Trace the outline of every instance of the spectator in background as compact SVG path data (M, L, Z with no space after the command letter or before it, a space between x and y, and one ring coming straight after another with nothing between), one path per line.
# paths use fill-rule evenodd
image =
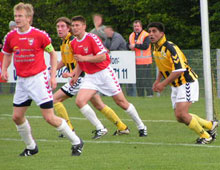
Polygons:
M9 29L10 31L15 29L17 27L15 21L10 21L9 24ZM15 83L10 83L10 92L12 95L15 91Z
M145 96L145 90L147 94L147 96L152 96L153 94L152 88L151 71L152 58L151 55L151 49L150 42L148 34L142 27L142 22L139 20L135 20L133 23L133 32L130 34L129 39L129 48L134 51L135 51L136 59L136 84L137 92L138 96ZM128 92L133 94L135 89L135 86L133 85Z
M16 24L15 21L10 21L9 24L9 28L10 30L14 30L16 28Z
M105 41L104 42L105 47L110 51L121 50L127 50L127 44L125 40L122 36L122 35L114 31L112 27L110 26L106 26L104 29L104 31L107 37Z
M102 41L103 42L105 41L107 37L106 36L104 30L105 26L103 24L103 18L101 14L94 14L93 17L93 21L95 28L94 28L89 32L96 34Z

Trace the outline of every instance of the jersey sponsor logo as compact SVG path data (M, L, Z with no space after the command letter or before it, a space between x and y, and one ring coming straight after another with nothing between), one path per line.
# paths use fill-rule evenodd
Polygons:
M28 38L28 43L31 47L32 46L34 42L34 38Z
M87 54L88 52L88 47L83 47L84 52Z
M20 48L19 50L18 46L14 46L13 50L16 55L19 55L20 53Z

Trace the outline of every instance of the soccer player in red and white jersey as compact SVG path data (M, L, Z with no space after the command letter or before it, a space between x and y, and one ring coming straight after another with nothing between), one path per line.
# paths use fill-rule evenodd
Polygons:
M28 4L20 3L14 6L14 18L17 25L17 29L12 31L7 34L3 48L4 55L2 72L1 76L4 80L8 80L8 76L7 69L11 62L13 53L14 63L18 78L16 85L16 88L13 101L13 120L22 139L25 142L26 146L25 150L19 156L30 156L38 153L38 148L36 143L31 134L31 128L29 123L25 116L26 112L33 99L39 107L40 106L42 114L45 120L68 138L72 145L72 156L79 156L82 150L83 144L82 140L70 129L65 120L54 115L53 106L53 100L52 89L55 89L57 84L55 80L57 63L57 56L52 45L49 37L46 33L31 26L34 12L32 4ZM51 72L49 76L44 59L44 50L50 54L51 68Z
M110 65L110 58L99 37L92 33L86 33L86 20L81 16L76 16L72 18L72 24L73 34L77 37L71 42L71 46L74 52L74 56L78 63L75 69L70 76L73 76L71 83L74 84L82 71L86 72L86 74L76 98L76 104L80 109L83 115L88 115L93 112L92 108L88 105L88 101L98 92L100 92L107 96L112 96L115 102L129 114L136 124L139 131L139 137L147 136L147 127L143 123L138 114L133 104L129 103L126 99L121 89L117 78L113 70Z

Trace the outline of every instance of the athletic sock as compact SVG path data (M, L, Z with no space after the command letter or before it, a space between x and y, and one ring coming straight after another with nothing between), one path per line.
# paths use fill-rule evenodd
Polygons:
M55 113L58 114L56 115L64 119L65 119L69 127L73 130L74 130L74 127L72 125L67 112L65 106L62 104L64 103L58 102L54 104Z
M76 134L74 130L73 132L67 124L65 120L61 118L62 120L62 122L60 126L56 128L57 130L58 131L63 134L64 134L64 136L68 138L70 141L72 145L76 145L80 143L80 139Z
M91 107L87 104L80 109L80 110L83 115L96 127L96 130L103 129L104 127L100 121L97 117L96 114Z
M122 130L121 131L126 129L127 127L120 119L114 111L115 110L113 110L109 107L106 105L105 106L101 111L101 114L102 112L105 116L107 118L117 126L118 130Z
M202 138L209 138L210 136L202 127L198 122L195 117L192 116L192 118L188 126L188 127L194 131Z
M201 126L207 129L211 130L212 126L212 122L201 118L198 116L194 114L190 113L190 115L196 119Z
M137 127L140 131L140 129L144 129L145 126L139 116L134 106L132 106L134 105L130 103L130 104L127 110L126 111L131 117L136 124Z
M31 150L35 149L36 145L36 144L32 136L31 132L31 128L29 123L27 119L26 119L24 123L20 125L16 125L17 129L17 130L19 133L23 141L25 142L26 146L27 149L31 149Z

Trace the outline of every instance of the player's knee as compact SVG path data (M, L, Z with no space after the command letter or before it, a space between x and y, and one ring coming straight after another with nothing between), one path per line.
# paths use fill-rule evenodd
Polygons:
M19 121L21 118L18 114L13 114L12 119L15 123Z
M75 102L78 107L81 108L88 103L85 102L85 101L80 98L76 98Z

